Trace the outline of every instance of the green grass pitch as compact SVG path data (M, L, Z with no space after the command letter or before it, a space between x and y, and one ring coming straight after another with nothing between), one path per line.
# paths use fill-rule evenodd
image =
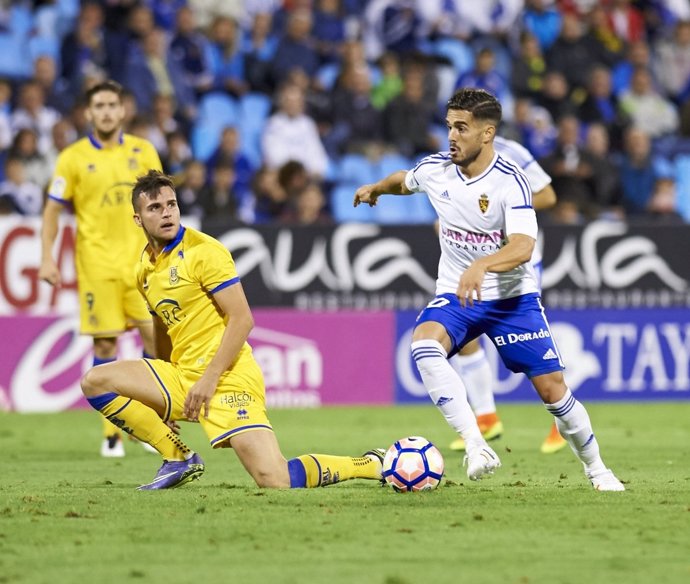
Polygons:
M429 406L277 410L270 414L286 458L313 451L356 455L408 435L422 435L438 445L446 459L446 477L436 492L400 494L367 481L355 481L317 490L272 491L256 489L230 451L211 451L198 425L183 425L183 437L205 458L207 469L202 479L176 490L144 493L134 487L153 478L160 460L129 441L125 460L99 458L100 424L94 412L74 411L51 415L0 414L0 583L237 583L357 583L369 584L458 583L653 584L690 582L690 402L663 404L588 405L605 461L627 485L626 493L597 493L590 487L570 450L544 456L537 451L551 419L537 403L500 407L507 433L493 444L504 465L492 479L471 484L461 470L461 457L446 448L453 436L435 407Z

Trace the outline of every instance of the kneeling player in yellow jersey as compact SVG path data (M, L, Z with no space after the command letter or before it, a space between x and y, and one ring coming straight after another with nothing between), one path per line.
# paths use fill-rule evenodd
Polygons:
M90 404L113 423L140 440L152 445L165 460L153 481L138 488L148 490L176 487L199 477L205 469L200 456L190 450L168 424L180 420L199 421L214 448L231 447L258 486L280 488L322 486L353 478L380 480L383 451L375 449L357 458L316 454L304 455L286 462L266 414L264 380L246 339L253 326L253 318L230 253L217 240L200 232L182 227L172 178L153 170L136 181L132 194L135 221L149 240L137 269L137 284L153 316L157 359L115 362L90 369L82 379L82 389Z

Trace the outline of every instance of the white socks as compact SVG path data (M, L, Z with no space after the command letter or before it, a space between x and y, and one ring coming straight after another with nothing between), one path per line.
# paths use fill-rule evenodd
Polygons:
M469 402L476 416L496 413L496 408L493 391L494 377L485 353L484 349L480 348L477 352L467 355L458 354L449 359L449 362L464 382Z
M584 465L586 474L599 471L606 469L600 456L598 444L594 435L589 417L585 408L573 395L568 388L563 398L554 404L545 404L546 409L554 416L559 431L569 444L572 450Z
M441 412L450 426L457 432L461 434L468 448L479 447L486 444L477 425L475 416L468 402L464 383L447 360L447 353L441 344L433 340L420 340L412 343L411 348L412 354L422 378L424 384L432 400Z

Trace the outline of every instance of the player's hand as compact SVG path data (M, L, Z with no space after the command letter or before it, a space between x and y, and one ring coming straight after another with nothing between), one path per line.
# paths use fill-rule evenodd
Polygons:
M60 287L61 283L61 277L59 269L55 261L51 258L42 261L38 272L39 279L47 282L56 287Z
M209 414L210 403L216 389L216 383L205 379L202 376L192 387L186 397L183 410L184 417L191 421L198 421L199 415L203 410L203 415L206 419Z
M175 421L170 420L166 422L166 424L174 434L179 435L180 435L180 429L181 431L179 424Z
M482 266L474 262L462 273L456 293L460 302L461 306L465 307L468 305L473 306L476 297L477 302L481 302L481 290L486 271Z
M375 185L371 184L367 184L362 186L358 188L354 196L353 206L356 207L361 203L367 203L371 207L375 206L380 195L373 192Z

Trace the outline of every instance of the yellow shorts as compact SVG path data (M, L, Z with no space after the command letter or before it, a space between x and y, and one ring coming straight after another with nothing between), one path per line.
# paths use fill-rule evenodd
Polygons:
M214 448L230 447L230 438L244 432L258 430L273 430L266 413L264 381L262 373L254 358L240 360L232 370L222 375L210 404L208 419L200 414L199 421ZM188 392L196 381L201 377L203 371L184 369L165 361L154 359L141 359L148 367L158 386L165 402L164 422L183 419L183 405Z
M78 281L80 308L80 330L82 334L100 338L117 336L126 330L144 323L150 322L151 316L148 311L144 300L135 285L134 278L129 282L119 279L104 280L100 279L93 279L80 275Z

